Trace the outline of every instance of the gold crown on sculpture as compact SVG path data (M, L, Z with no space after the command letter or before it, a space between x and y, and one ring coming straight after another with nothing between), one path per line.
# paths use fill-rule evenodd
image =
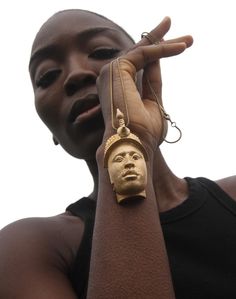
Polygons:
M146 151L141 142L141 141L138 136L130 132L129 127L128 129L125 125L124 119L124 115L118 108L117 111L116 117L119 123L119 126L117 130L117 134L112 135L106 142L104 152L104 167L107 168L108 166L108 161L110 154L115 146L116 146L124 142L127 142L134 145L135 146L140 150L143 155L145 160L147 161L147 155Z

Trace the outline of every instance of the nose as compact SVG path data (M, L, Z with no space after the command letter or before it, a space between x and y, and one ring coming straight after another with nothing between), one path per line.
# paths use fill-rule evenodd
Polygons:
M91 68L87 67L85 63L83 64L78 58L70 61L68 75L64 83L64 89L67 96L72 96L79 90L85 87L96 84L96 80L97 76L96 74Z
M135 167L135 165L132 159L129 157L130 158L126 158L125 167L126 168L128 169L131 168Z

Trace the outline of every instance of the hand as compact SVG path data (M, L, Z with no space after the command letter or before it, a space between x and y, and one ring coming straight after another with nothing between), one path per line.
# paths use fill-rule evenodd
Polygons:
M143 83L140 89L141 91L143 88L143 95L146 95L146 97L158 101L163 108L162 95L162 82L160 64L160 60L155 61L157 62L150 63L146 66L144 70ZM141 39L142 40L133 47L135 48L140 45L147 45L152 43L156 41L157 42L161 41L163 45L164 44L173 44L183 42L186 44L186 47L190 47L193 42L192 36L188 35L184 36L174 39L164 41L163 36L169 31L171 24L171 20L169 17L165 17L161 23L153 30L149 33L150 38L148 37ZM166 136L167 132L167 128L168 126L167 121L163 119L164 120L163 124L164 128L163 129L161 138L160 142L161 144Z
M144 38L130 49L127 53L103 68L99 77L98 86L106 129L104 139L115 133L111 128L112 121L111 112L111 105L115 108L119 108L126 116L127 121L127 113L129 117L129 128L150 148L154 151L161 142L166 128L157 101L162 105L161 92L161 76L159 60L160 58L173 56L182 53L187 47L191 46L193 40L191 36L185 36L170 40L164 41L163 38L170 28L170 19L167 17L151 32L148 38ZM113 92L112 100L107 87ZM153 40L161 43L155 44L149 44ZM138 90L135 82L137 76L139 89ZM141 81L140 74L140 70L144 70ZM116 110L112 108L114 116ZM112 75L112 83L111 79L110 75Z
M184 42L186 45L186 47L190 47L192 45L193 41L193 40L192 36L188 35L184 36L174 39L164 41L163 37L164 37L167 32L169 31L171 24L171 20L169 17L165 17L159 25L150 32L150 36L153 41L162 43L162 45L169 44L174 44ZM150 63L146 66L145 71L145 76L147 79L148 77L151 84L159 98L160 102L162 103L161 93L162 89L162 83L160 65L160 61L158 60L153 63ZM149 45L153 42L148 38L143 38L135 45L129 50L131 51L135 49L140 46L144 46ZM144 88L148 85L144 84L143 88L146 89ZM172 55L168 55L164 57L171 56ZM144 92L148 92L149 89L148 90ZM172 54L175 55L177 54Z

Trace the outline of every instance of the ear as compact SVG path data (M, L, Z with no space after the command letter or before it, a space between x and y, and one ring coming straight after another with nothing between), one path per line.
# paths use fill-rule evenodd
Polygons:
M54 135L53 137L53 141L55 145L58 145L59 143L55 137Z

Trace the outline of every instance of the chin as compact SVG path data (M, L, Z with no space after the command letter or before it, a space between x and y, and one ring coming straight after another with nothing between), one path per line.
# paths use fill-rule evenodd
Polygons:
M137 183L131 183L133 184L126 185L124 189L123 187L121 190L118 188L117 187L117 192L122 195L123 194L127 194L131 195L131 196L135 194L139 194L141 192L145 189L145 186L143 184Z
M98 133L96 137L96 138L87 138L81 142L77 144L74 144L70 146L61 144L61 145L66 152L72 156L79 159L87 160L91 160L96 159L96 152L99 146L100 146L102 142L103 132L100 137L101 138L97 138L98 137Z
M98 116L98 120L86 124L74 129L73 131L66 131L66 137L64 143L60 143L64 150L75 158L87 160L96 159L96 152L98 148L102 143L104 132L104 125L103 118L101 121Z

